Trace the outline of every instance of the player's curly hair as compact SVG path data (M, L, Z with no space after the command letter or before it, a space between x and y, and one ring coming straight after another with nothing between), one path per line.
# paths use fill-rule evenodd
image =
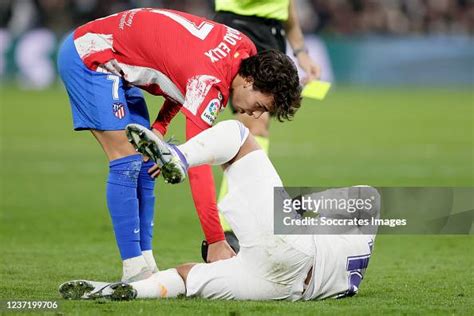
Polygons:
M284 120L291 120L294 116L301 104L301 88L296 67L292 60L286 55L276 50L268 50L257 53L258 54L242 60L239 70L239 75L245 78L253 78L253 88L259 92L272 94L274 98L274 105L269 115L275 116L281 123Z

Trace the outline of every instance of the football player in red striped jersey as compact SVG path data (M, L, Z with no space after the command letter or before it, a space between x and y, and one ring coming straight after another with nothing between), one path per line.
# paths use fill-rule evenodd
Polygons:
M152 161L145 161L129 143L124 131L126 124L137 123L148 127L161 137L166 134L168 125L179 111L186 115L186 138L190 138L213 125L219 112L223 110L230 98L237 111L258 117L265 112L273 113L280 120L291 119L300 105L300 87L296 68L287 56L276 51L257 53L254 44L243 34L227 26L193 15L171 10L144 8L121 12L88 23L77 28L63 43L58 56L58 68L70 99L75 130L90 130L104 150L109 162L109 175L107 183L107 205L111 216L117 243L123 262L123 281L131 281L146 278L158 269L152 253L152 239L155 196L153 192L156 169ZM209 248L208 262L229 258L236 255L225 240L218 216L214 185L210 166L204 165L189 169L189 179L196 208ZM151 125L142 90L164 97L165 102Z

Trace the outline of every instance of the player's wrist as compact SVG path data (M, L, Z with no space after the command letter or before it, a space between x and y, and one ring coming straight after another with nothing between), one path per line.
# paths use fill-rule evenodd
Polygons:
M156 121L152 126L152 130L156 135L157 131L160 135L157 135L163 137L165 135L167 131L167 127L162 124L158 121Z
M308 50L306 46L304 45L300 47L294 49L293 52L294 57L298 58L296 57L302 53L306 53L307 55L308 51Z
M225 240L225 236L223 231L222 230L222 234L220 234L206 238L206 240L208 244L212 244L223 241Z

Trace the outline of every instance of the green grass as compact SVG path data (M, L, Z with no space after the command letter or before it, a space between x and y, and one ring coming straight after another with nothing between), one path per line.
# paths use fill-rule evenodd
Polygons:
M73 132L67 94L60 88L39 92L21 91L12 87L1 87L0 92L1 142L0 275L0 300L13 299L58 300L57 287L61 282L76 278L115 280L119 278L121 266L105 202L105 181L107 174L107 160L89 132ZM270 155L285 184L295 186L323 186L359 184L364 183L383 186L474 186L474 153L473 94L467 90L429 90L349 88L338 88L323 102L305 102L294 123L273 123ZM80 302L60 301L59 312L67 314L99 313L130 314L230 314L234 315L275 314L466 314L473 313L473 236L379 236L371 262L359 294L353 298L318 302L229 302L194 299L154 300L128 302ZM156 190L157 198L154 248L160 268L167 268L183 262L199 261L202 235L187 184L176 186L165 185L160 179ZM183 140L183 120L180 116L172 126L171 133ZM151 114L155 115L161 102L158 98L148 98ZM221 174L216 170L216 184ZM230 117L226 110L224 118Z

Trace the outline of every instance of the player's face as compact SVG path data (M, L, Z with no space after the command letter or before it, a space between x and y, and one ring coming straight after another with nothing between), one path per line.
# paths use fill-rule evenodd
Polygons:
M255 118L259 118L263 113L268 112L272 109L273 105L273 96L270 94L266 94L259 91L253 89L253 84L247 82L233 89L231 101L234 108L237 112L242 114L244 113Z

